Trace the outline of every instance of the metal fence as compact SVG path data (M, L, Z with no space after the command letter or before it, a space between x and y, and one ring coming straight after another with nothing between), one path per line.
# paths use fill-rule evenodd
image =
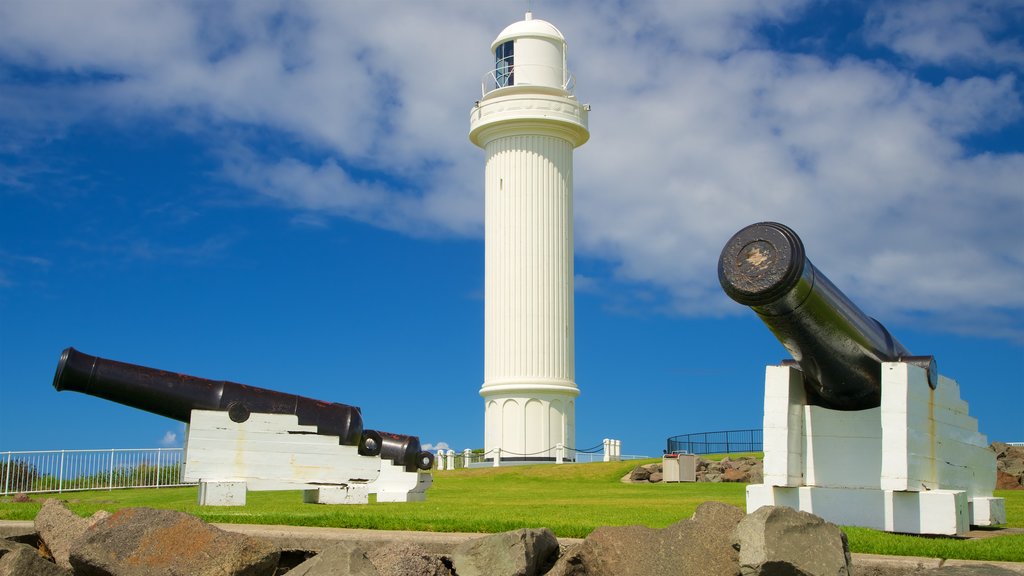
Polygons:
M746 430L736 430L694 433L674 436L667 439L667 453L712 454L747 452L763 452L763 442L762 429L748 429Z
M86 490L109 490L119 488L183 486L189 484L182 481L183 463L183 449L179 448L75 450L43 451L0 452L0 495L39 492L56 492Z

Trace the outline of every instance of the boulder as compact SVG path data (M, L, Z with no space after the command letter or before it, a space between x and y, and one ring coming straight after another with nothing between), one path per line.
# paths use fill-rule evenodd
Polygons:
M1024 446L1015 446L995 441L990 447L996 454L997 482L996 489L1024 489Z
M737 554L732 545L732 533L744 514L740 509L723 503L707 502L699 506L692 517L660 530L639 526L597 528L581 544L566 551L548 574L552 576L608 576L626 574L642 574L646 576L689 574L733 576L738 573Z
M147 508L126 508L97 523L86 530L70 554L70 562L76 573L92 575L129 576L160 574L167 576L261 576L274 574L281 551L269 542L240 534L226 532L185 513Z
M737 468L729 468L724 470L721 479L724 482L748 482L750 477L749 470L745 470Z
M0 538L0 576L70 576L71 572L42 557L37 550L32 546Z
M738 552L741 573L745 576L770 576L774 575L809 576L824 574L840 576L848 576L852 573L850 552L845 534L836 526L812 514L781 506L764 506L743 518L736 527L733 536L734 546Z
M449 576L453 574L451 560L441 555L432 553L417 545L391 544L376 548L368 553L368 558L381 576Z
M1021 478L1010 474L1002 470L997 470L996 475L996 481L995 490L1003 490L1020 489L1024 487L1021 483Z
M299 564L286 573L290 576L380 576L381 574L368 557L367 553L355 544L350 542L343 542L327 547L314 556Z
M72 566L69 561L69 555L78 541L89 527L111 515L105 511L98 511L89 518L81 518L69 509L64 501L53 499L46 499L43 504L34 521L34 527L43 545L58 566L70 570Z
M629 480L634 482L638 482L647 481L652 473L649 468L642 466L636 466L632 471L629 476Z
M454 570L459 576L488 576L498 574L510 576L530 576L542 574L555 562L559 551L559 545L553 533L547 528L539 529L523 529L487 536L464 542L456 546L452 553L451 559Z
M654 483L663 482L663 474L660 472L654 472L649 475L648 482Z

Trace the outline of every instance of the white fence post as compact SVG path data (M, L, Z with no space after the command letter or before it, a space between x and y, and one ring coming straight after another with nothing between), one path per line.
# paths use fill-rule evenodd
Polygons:
M10 482L11 468L12 467L11 462L11 452L8 452L6 472L5 477L5 481L4 494L9 493Z
M455 461L454 457L455 453L451 448L447 452L447 470L455 470Z
M494 452L493 465L495 467L499 467L500 465L501 453L501 447L497 447Z
M442 471L445 470L445 464L446 464L444 452L443 450L437 450L437 457L435 461L437 469Z
M564 444L560 442L556 444L555 450L556 456L556 464L564 464Z
M610 455L611 443L610 439L606 438L603 441L603 461L606 462L610 461Z
M60 458L60 463L58 479L58 493L62 492L63 483L64 461L65 455L65 451L61 449Z
M472 449L466 448L463 452L463 463L465 468L469 468L470 466L472 455Z

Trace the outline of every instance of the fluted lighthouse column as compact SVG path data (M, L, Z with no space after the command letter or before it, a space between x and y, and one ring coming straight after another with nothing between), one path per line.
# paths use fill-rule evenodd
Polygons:
M526 19L507 27L492 44L496 68L486 76L481 100L472 109L470 139L485 150L485 347L484 382L480 392L485 401L485 448L489 454L500 447L502 460L554 460L556 444L575 447L575 398L579 395L574 370L573 256L572 197L573 149L588 140L587 109L578 102L570 90L571 79L565 67L566 44L560 32L550 23L533 19L528 12Z

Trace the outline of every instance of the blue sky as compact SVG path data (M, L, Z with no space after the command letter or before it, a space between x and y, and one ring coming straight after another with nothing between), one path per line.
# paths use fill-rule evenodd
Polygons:
M467 140L469 112L491 63L490 42L507 25L522 18L529 3L492 1L202 2L8 0L0 4L0 450L180 446L184 425L123 406L50 387L59 353L68 345L97 356L357 405L369 428L418 435L425 444L461 449L483 446L483 153ZM581 448L619 437L625 454L659 454L671 434L760 427L764 367L786 354L755 315L723 296L716 277L717 256L732 233L753 222L777 219L802 236L811 260L869 314L881 320L914 354L935 354L942 373L955 379L989 440L1024 441L1024 39L1024 2L723 2L536 0L534 16L555 23L567 38L578 98L591 105L591 140L575 154L577 440Z

